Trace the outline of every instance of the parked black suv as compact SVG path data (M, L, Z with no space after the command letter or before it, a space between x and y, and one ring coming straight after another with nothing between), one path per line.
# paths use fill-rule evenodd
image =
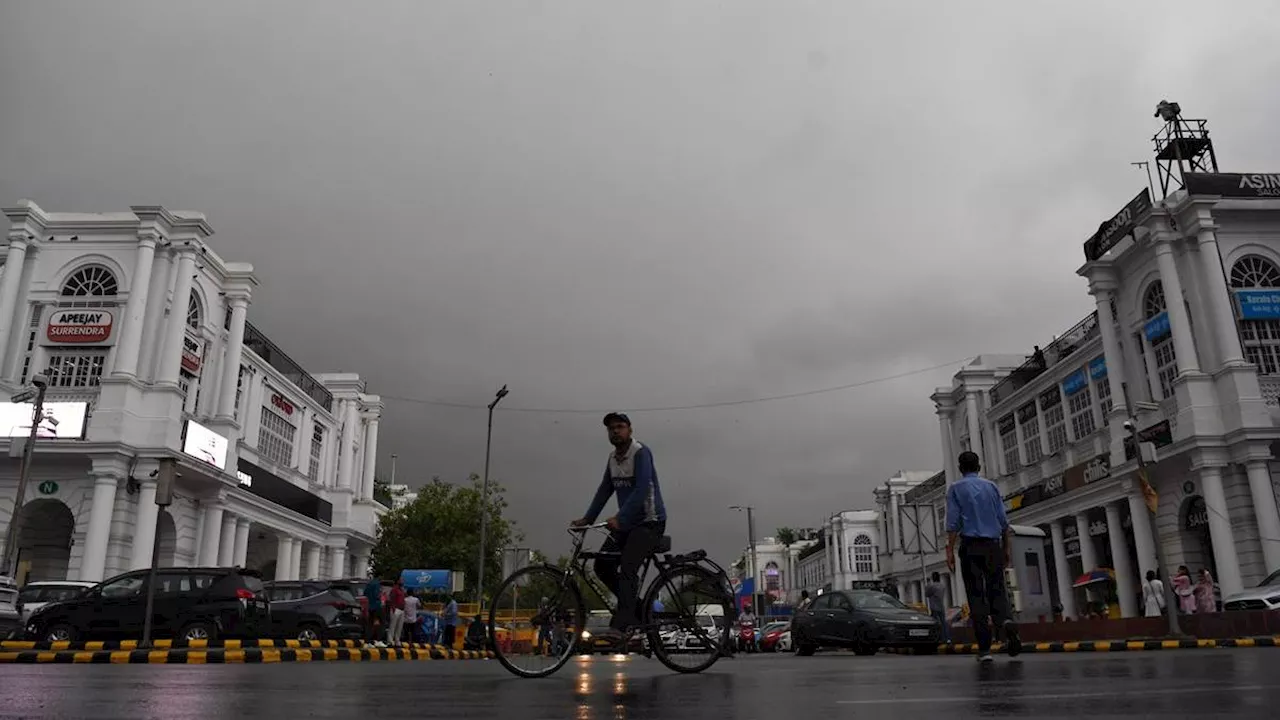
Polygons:
M258 637L270 630L270 606L259 572L239 568L164 568L157 570L153 614L153 636L163 638L214 640L221 637ZM24 636L35 640L99 640L140 639L143 631L149 570L137 570L111 578L88 589L79 597L43 607L27 620Z
M363 633L361 605L350 591L347 583L322 581L282 581L267 583L265 587L270 600L273 635L302 640L345 639L360 639Z

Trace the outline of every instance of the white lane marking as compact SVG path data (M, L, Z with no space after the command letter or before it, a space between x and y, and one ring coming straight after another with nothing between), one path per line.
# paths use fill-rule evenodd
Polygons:
M1226 690L1242 692L1251 692L1280 689L1280 685L1233 685L1192 688L1175 688L1152 690L1122 690L1106 692L1020 695L1016 694L996 695L984 697L974 696L960 696L927 698L913 697L853 700L839 700L836 705L870 705L893 704L937 704L999 701L1004 702L1091 699L1120 696L1188 694L1218 692Z

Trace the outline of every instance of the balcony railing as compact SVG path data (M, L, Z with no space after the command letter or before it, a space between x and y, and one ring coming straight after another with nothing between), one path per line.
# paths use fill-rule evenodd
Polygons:
M283 374L288 380L321 405L328 411L332 412L333 396L325 387L271 341L259 330L250 323L246 322L244 342L244 346L250 349L275 369Z
M1066 358L1091 339L1099 332L1096 310L1065 333L1057 337L1043 350L1037 347L1036 352L1021 366L1014 370L991 389L991 404L997 404L1017 391Z

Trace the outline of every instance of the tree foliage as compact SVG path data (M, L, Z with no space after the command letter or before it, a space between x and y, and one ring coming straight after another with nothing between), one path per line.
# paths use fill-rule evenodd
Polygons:
M775 532L775 538L777 542L785 547L789 547L798 541L798 533L793 529L789 527L780 527Z
M466 484L453 485L436 478L418 490L417 500L403 508L388 513L380 520L377 543L371 555L374 571L382 578L397 577L403 569L446 569L465 572L468 588L474 588L477 577L482 490L479 476L473 473ZM491 481L487 506L485 577L485 593L491 593L501 581L503 548L522 539L515 524L503 516L507 505L500 485Z

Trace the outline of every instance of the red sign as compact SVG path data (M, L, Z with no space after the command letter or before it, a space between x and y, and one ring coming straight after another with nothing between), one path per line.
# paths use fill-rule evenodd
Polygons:
M202 343L188 335L184 337L184 344L181 362L181 367L188 372L194 375L198 375L202 362Z
M111 336L113 322L112 313L101 309L70 309L55 311L50 317L46 331L47 340L56 343L79 344L94 344L106 342Z
M279 393L271 395L271 404L285 413L285 415L292 415L295 409L293 405Z

